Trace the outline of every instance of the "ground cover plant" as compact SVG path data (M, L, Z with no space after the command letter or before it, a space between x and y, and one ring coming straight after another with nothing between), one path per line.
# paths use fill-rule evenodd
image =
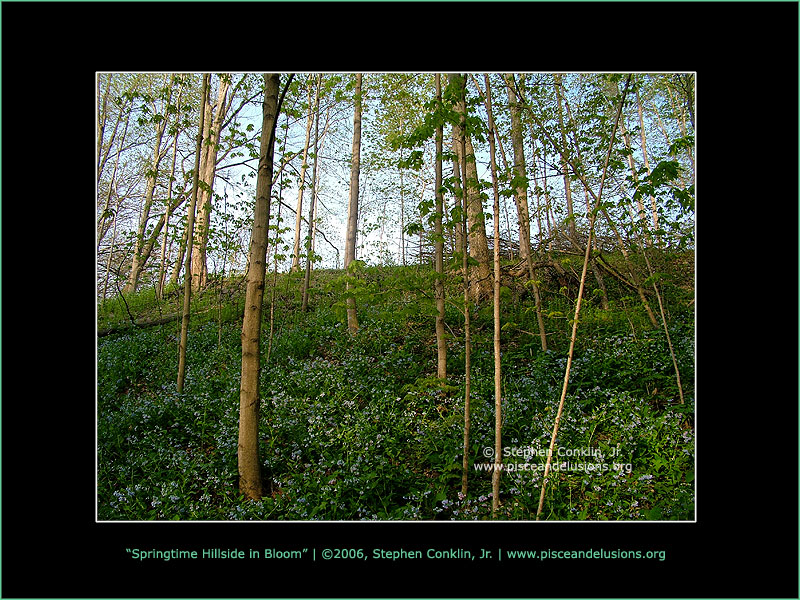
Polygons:
M358 289L360 330L355 336L348 332L342 295L344 276L340 273L318 273L310 313L300 314L289 276L279 276L273 344L262 344L260 450L271 489L260 501L243 501L237 487L237 448L241 354L241 303L233 277L223 306L193 317L189 338L186 384L182 394L176 390L177 334L175 324L124 328L98 339L97 362L98 518L102 520L244 520L248 519L331 520L492 519L491 454L494 443L494 393L491 319L477 306L473 323L469 492L461 494L464 413L463 318L454 306L447 307L450 329L447 385L436 380L436 352L429 298L424 292L425 269L366 268ZM686 402L679 403L672 362L663 329L651 326L631 300L619 294L605 311L589 300L573 365L543 517L552 520L665 520L694 518L694 323L691 309L674 309L667 324L680 368ZM502 361L504 471L501 478L499 519L535 519L547 449L564 373L568 322L557 309L556 293L550 299L551 349L543 353L531 331L532 300L526 288L508 281ZM663 289L677 298L682 290L666 282ZM107 306L99 311L99 322L108 325ZM142 315L149 301L139 297L137 307Z

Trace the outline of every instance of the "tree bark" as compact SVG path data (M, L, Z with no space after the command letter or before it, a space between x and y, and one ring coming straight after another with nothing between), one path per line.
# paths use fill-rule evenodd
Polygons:
M534 295L536 313L542 350L547 351L547 340L544 320L542 312L540 291L537 283L530 238L530 220L527 193L526 167L519 105L510 74L506 74L505 79L511 118L511 126L512 144L514 156L513 177L518 218L520 249L521 257L527 261L530 281Z
M308 166L307 162L310 143L311 132L313 125L313 113L314 107L312 101L312 87L310 78L309 77L307 90L308 96L308 110L305 141L301 167L298 196L295 214L296 214L293 253L291 271L295 272L299 271L300 239L301 230L303 199L305 184L306 173Z
M472 246L472 241L466 233L468 230L468 187L466 173L467 152L466 115L464 98L466 94L466 79L449 75L450 84L458 86L459 94L462 100L456 103L456 107L461 106L460 114L458 155L460 160L461 173L465 175L462 182L462 229L465 233L463 237L464 248L462 252L464 319L465 357L465 392L462 471L462 494L466 496L468 489L468 483L471 416L471 332L470 269L467 251L467 246Z
M143 206L139 221L129 279L124 289L124 293L131 293L136 290L141 272L148 257L143 254L144 240L147 224L150 218L150 211L153 202L156 183L160 163L165 153L165 149L160 148L168 120L166 116L157 124L152 164L147 177L147 187ZM169 103L169 97L166 102Z
M187 235L187 246L185 272L184 299L179 349L179 357L177 381L177 392L182 394L185 380L186 350L188 338L188 328L190 317L191 296L192 292L191 281L191 259L192 235ZM189 208L187 227L187 231L192 231L194 224L194 220L197 201L199 182L199 168L202 149L202 145L205 117L205 111L201 110L199 127L196 144L195 165L194 163L192 196ZM201 106L205 104L211 74L204 74L201 98Z
M598 193L595 197L595 204L594 209L589 211L589 238L586 245L578 295L576 301L569 349L560 399L554 423L542 480L539 503L535 520L539 520L543 511L547 480L551 468L553 453L557 437L560 422L563 412L573 357L582 298L590 258L597 210L601 205L601 200L610 157L625 98L630 80L629 75L622 95L610 139L609 147L606 155L601 176Z
M264 74L264 96L259 166L256 187L256 199L249 253L249 262L242 333L242 366L240 390L240 413L238 447L239 490L247 500L259 500L264 492L258 449L258 437L260 410L259 381L261 320L266 266L266 259L273 167L274 133L279 111L278 98L279 74Z
M456 104L456 111L462 115L461 138L461 143L457 146L463 179L462 184L465 193L468 224L469 254L477 263L476 268L472 271L471 292L474 301L490 297L492 288L489 260L488 242L485 229L484 216L474 152L470 137L466 131L466 79L463 75L448 74L451 84L459 85L464 91L460 99Z
M212 106L207 103L206 110L207 127L203 151L203 161L201 165L201 179L203 183L200 192L198 209L195 226L195 241L193 248L192 264L193 286L195 292L207 286L208 274L207 260L206 256L209 238L210 220L212 209L213 189L220 136L227 110L226 98L230 85L229 79L220 76L218 95L213 120L211 119Z
M500 333L500 273L499 195L496 168L494 134L495 128L492 114L490 81L488 74L484 74L486 89L485 96L489 130L490 161L493 189L493 217L494 237L493 260L494 264L493 307L494 330L493 334L494 352L495 412L495 434L494 467L492 474L492 514L495 519L499 512L500 481L501 477L502 453L501 435L502 431L501 368ZM531 264L530 249L528 247L528 263Z
M443 249L444 245L442 221L444 206L442 183L443 126L439 116L437 120L436 134L435 181L435 270L434 290L437 309L435 325L437 340L437 377L443 381L447 379L447 351L445 325L445 301L443 255ZM441 110L442 95L441 90L441 73L436 73L435 78L437 110Z
M356 77L352 157L350 181L350 195L349 200L347 234L344 261L344 267L346 271L350 264L355 258L358 217L359 187L361 137L361 124L362 102L361 98L362 74L358 73ZM351 334L355 334L359 328L355 298L349 295L346 300L348 328ZM346 285L348 293L351 288L349 278Z
M571 241L577 239L575 224L569 173L568 166L567 149L568 147L566 134L566 130L563 119L562 102L562 95L561 91L562 85L562 81L561 74L555 74L555 84L558 110L557 111L562 144L560 153L563 172L563 177L566 197L567 219L568 229Z
M308 312L309 293L312 258L312 244L314 224L314 215L316 200L316 185L318 161L319 121L319 111L322 75L318 73L317 80L315 103L315 115L314 156L314 161L312 173L312 188L311 186L312 197L310 202L308 224L308 233L306 245L306 265L302 293L302 299L301 308L302 312Z

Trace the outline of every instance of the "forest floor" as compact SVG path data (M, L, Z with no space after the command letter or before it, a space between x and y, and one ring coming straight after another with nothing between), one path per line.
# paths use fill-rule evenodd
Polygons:
M491 519L491 452L495 445L493 326L491 299L473 308L471 422L468 492L461 495L464 410L464 361L463 318L457 275L448 280L448 384L437 382L432 271L416 267L363 267L354 285L361 330L354 336L347 331L344 300L345 274L320 270L312 277L311 308L306 314L299 311L301 274L277 275L272 327L270 321L273 287L268 277L262 335L260 456L273 491L258 502L242 501L237 490L237 450L243 292L242 277L214 281L193 300L193 316L188 336L186 387L180 395L176 389L178 321L135 328L129 323L149 321L178 312L182 291L173 289L159 303L151 290L103 302L98 309L97 389L98 513L99 520L197 519L204 520L284 519L364 520ZM592 281L583 301L574 360L542 516L546 520L690 520L694 518L694 365L693 256L666 252L651 258L665 302L668 328L680 373L685 402L679 400L674 367L662 324L653 327L634 292L606 276L609 308L602 308ZM535 519L547 450L563 383L576 287L572 279L560 282L544 273L540 283L549 348L542 352L533 298L523 278L505 277L501 293L502 339L503 464L499 519ZM580 268L579 257L557 257L566 272ZM658 315L656 296L648 297Z

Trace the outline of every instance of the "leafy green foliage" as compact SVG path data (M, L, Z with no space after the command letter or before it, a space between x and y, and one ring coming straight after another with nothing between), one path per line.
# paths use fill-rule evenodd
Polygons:
M416 268L385 269L354 262L348 272L317 272L311 313L295 312L297 277L279 278L278 315L269 363L262 343L260 452L264 472L274 483L274 493L257 502L242 502L237 491L237 461L241 309L235 296L221 313L224 319L193 320L189 335L187 382L183 395L176 392L177 338L173 325L131 330L98 340L98 515L103 520L193 519L208 520L289 519L297 520L482 519L491 518L491 475L483 448L494 447L494 397L491 305L473 306L472 396L469 494L461 496L464 379L463 302L457 277L447 278L448 380L444 385L435 377L433 272ZM566 450L589 449L594 455L570 462L601 465L595 470L554 470L547 487L546 519L689 519L693 517L694 441L692 424L693 320L678 309L669 322L688 404L679 406L669 352L661 329L650 327L631 297L613 295L609 311L587 296L558 445ZM570 297L540 279L551 351L541 352L529 286L510 281L503 284L503 447L540 450L547 447L566 362L565 341L571 317ZM501 484L501 519L534 519L545 454L507 456ZM660 286L668 293L679 262L668 255L652 255ZM349 334L343 312L346 282L359 310L360 332ZM144 294L128 298L139 310L155 299ZM676 291L664 295L676 308L686 300Z

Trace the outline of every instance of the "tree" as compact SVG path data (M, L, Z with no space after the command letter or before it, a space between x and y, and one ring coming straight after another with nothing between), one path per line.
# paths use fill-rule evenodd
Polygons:
M240 411L238 449L239 490L247 500L259 500L265 491L263 482L258 450L258 435L260 412L259 380L261 323L266 265L266 256L269 225L270 201L272 185L275 130L280 108L278 97L280 75L276 74L264 74L264 95L260 151L256 188L256 197L249 253L249 267L247 279L244 316L242 328L242 364L240 388Z
M233 99L232 95L228 101L227 97L231 82L230 75L224 74L219 77L219 84L216 104L212 107L208 99L203 106L206 116L206 131L200 168L201 172L201 188L194 232L195 240L192 253L192 285L194 290L198 291L206 286L208 277L208 270L206 257L208 246L214 182L217 164L217 159L224 119ZM215 107L214 113L212 118L212 111Z
M501 373L500 278L499 194L496 169L494 135L495 127L492 112L490 80L488 74L484 74L486 89L485 97L489 131L490 159L494 202L493 207L494 246L493 251L494 274L493 289L493 314L494 330L493 334L494 356L495 412L495 434L494 467L492 473L492 487L493 491L492 506L492 514L496 517L499 509L499 505L502 452L501 436L502 430L502 409L501 396L502 382Z
M314 164L313 162L311 193L312 197L310 202L308 224L308 234L306 242L306 265L302 293L302 299L301 310L306 313L308 309L310 280L312 256L312 246L314 223L314 216L316 201L318 158L320 97L322 80L322 74L317 74L315 105Z
M511 120L511 132L514 160L512 181L515 192L515 203L517 208L520 250L520 255L526 262L529 274L529 279L534 295L536 311L542 350L547 351L547 340L541 305L541 299L534 266L534 260L530 237L530 220L527 193L528 188L522 131L521 112L514 87L512 75L507 73L504 77L506 84Z
M166 115L171 100L172 86L168 84L170 75L166 74L164 82L164 86L156 91L156 95L146 95L144 99L149 100L148 113L151 106L153 115L148 118L155 126L155 138L151 163L146 171L147 189L140 215L139 224L136 235L132 263L128 282L124 291L130 293L135 291L144 265L150 253L144 252L146 229L150 216L150 212L153 202L161 159L165 156L167 148L161 145L168 121ZM162 100L161 113L156 103L157 98Z
M192 236L188 236L187 245L185 273L184 298L181 331L179 349L179 358L177 384L177 392L182 394L185 378L186 356L186 349L188 338L188 329L190 314L192 288L191 283L191 258ZM193 174L192 198L189 208L187 231L192 231L197 201L199 182L199 169L205 118L205 111L200 110L200 121L196 143L195 164ZM203 74L202 100L203 104L207 96L210 74Z
M344 258L344 267L346 271L355 258L358 217L360 154L361 149L362 83L362 74L358 72L356 76L354 104L354 116L350 186L347 225L347 235ZM355 298L348 293L347 299L347 321L350 332L354 334L359 330ZM348 292L351 288L351 284L348 278L347 285Z
M563 97L562 88L563 86L561 74L555 74L555 87L557 98L557 111L559 127L559 131L561 138L561 158L562 172L564 183L567 213L567 228L570 240L573 244L577 244L577 237L573 207L567 152L568 145L567 140L567 129L564 123L562 105Z
M466 78L459 74L448 74L449 80L453 90L463 90L456 100L455 104L456 112L463 117L459 135L461 143L457 145L458 155L461 167L465 201L465 209L468 219L469 256L477 263L472 275L471 288L471 296L475 301L491 296L491 274L489 268L489 255L483 208L474 150L468 130L468 122L466 95Z
M471 417L471 327L470 270L467 249L471 249L472 241L465 234L463 238L462 259L463 283L465 362L464 422L463 436L462 494L466 496L468 489L468 483ZM467 174L467 134L465 100L466 94L466 78L460 78L450 75L450 93L454 95L456 109L459 119L458 129L459 135L458 154L462 174ZM463 231L468 232L468 202L469 194L466 178L464 176L462 188L462 205L460 213Z
M602 194L617 130L631 77L628 76L619 104L610 138L609 145L604 164L597 194L592 193L595 200L594 208L588 211L589 223L589 238L586 244L583 265L580 279L579 290L575 304L574 316L572 320L572 329L560 400L554 422L543 476L539 503L536 516L536 520L540 519L543 509L547 481L551 466L553 454L566 397L577 335L577 330L585 282L592 249L592 239L597 213L601 205Z
M437 375L440 380L446 380L447 374L447 347L445 335L445 302L443 252L444 244L442 220L444 209L444 203L442 183L443 137L441 75L436 72L435 79L437 119L435 135L436 152L435 163L435 222L434 226L435 246L435 272L434 289L437 311L435 322L435 327L437 339Z
M314 104L312 101L313 79L309 76L307 79L307 97L308 105L307 120L303 153L300 173L298 195L295 214L296 214L295 224L294 241L291 271L295 272L299 271L300 265L299 261L303 202L303 197L306 184L306 173L308 166L308 155L311 133L314 121Z

